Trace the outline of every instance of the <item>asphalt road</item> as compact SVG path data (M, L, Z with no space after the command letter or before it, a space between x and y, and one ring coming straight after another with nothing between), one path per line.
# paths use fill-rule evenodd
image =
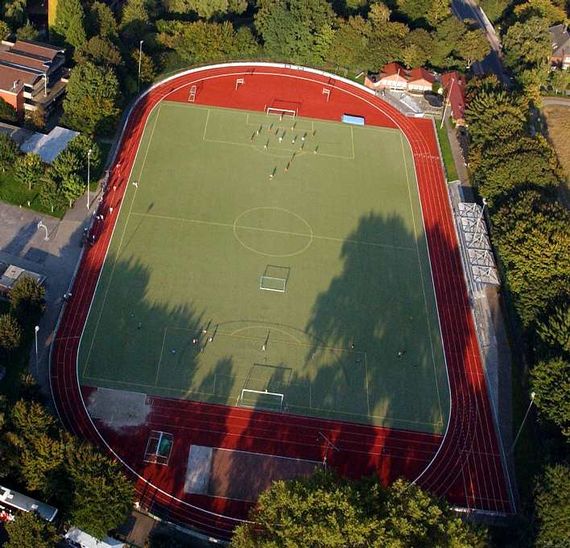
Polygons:
M456 17L462 20L467 19L473 20L484 31L492 49L485 59L480 62L474 63L472 69L475 74L495 74L506 85L510 85L511 82L509 77L505 72L501 59L502 51L500 40L493 26L486 16L483 11L474 0L452 0L452 10Z

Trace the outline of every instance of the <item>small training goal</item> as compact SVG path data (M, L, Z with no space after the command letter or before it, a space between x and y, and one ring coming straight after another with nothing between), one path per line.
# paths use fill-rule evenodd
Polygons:
M285 267L273 265L267 265L264 272L260 277L259 286L260 290L277 292L282 293L286 292L290 271L290 267Z

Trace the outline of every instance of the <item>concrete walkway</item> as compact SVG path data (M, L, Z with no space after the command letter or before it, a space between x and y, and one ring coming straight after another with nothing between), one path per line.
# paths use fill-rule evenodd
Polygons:
M61 220L26 209L0 202L0 261L22 267L46 276L46 310L40 321L38 336L38 359L36 364L35 348L31 350L30 369L45 394L50 394L48 368L49 349L54 336L54 332L63 302L63 296L69 289L82 251L81 240L84 227L87 227L98 204L96 199L92 200L91 209L87 209L85 196L82 196ZM47 227L47 239L45 229L37 229L39 220Z

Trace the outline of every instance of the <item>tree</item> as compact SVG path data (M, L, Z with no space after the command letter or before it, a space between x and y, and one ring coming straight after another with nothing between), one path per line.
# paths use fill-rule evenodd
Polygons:
M570 437L570 361L560 358L556 358L551 360L539 362L531 371L531 386L536 395L534 401L540 413L547 419L558 425L565 436Z
M67 87L67 93L64 102L64 119L67 124L81 132L94 133L105 133L112 129L119 113L118 105L119 93L119 83L112 68L98 67L89 62L75 67L72 71Z
M218 23L211 23L200 21L193 23L187 23L179 21L159 21L157 27L159 31L158 40L163 45L176 51L183 60L192 63L197 63L230 59L234 57L247 57L257 51L257 46L249 30L244 29L236 33L230 22Z
M61 36L66 42L74 47L78 47L85 42L86 38L85 23L85 15L81 0L58 0L56 10L56 17L53 29L57 35Z
M517 22L509 27L503 38L503 43L505 54L505 63L515 73L516 77L528 96L536 101L540 101L540 88L547 82L549 71L549 62L551 50L551 43L548 20L544 18L532 17L523 22Z
M309 546L449 546L483 546L484 532L471 527L452 515L445 503L431 497L416 486L400 479L386 490L374 478L357 482L341 479L326 471L319 471L309 478L275 482L260 498L250 517L256 523L242 525L237 528L231 544L237 547L256 546L288 546L293 538L296 545Z
M563 8L555 5L549 0L528 0L525 2L515 6L513 11L520 21L524 21L530 18L535 17L543 18L547 20L549 26L566 21L566 14Z
M90 167L92 174L97 172L100 167L102 159L101 154L101 150L99 146L92 137L84 134L80 134L70 141L66 150L69 155L74 157L73 164L73 171L79 174L82 178L87 179L88 158L89 150L91 150Z
M16 121L18 117L15 108L4 100L5 99L0 98L0 119L8 122L12 122Z
M0 348L9 353L19 347L22 337L21 329L15 317L10 314L0 315Z
M255 17L255 27L262 37L264 42L264 48L270 56L296 63L320 64L326 55L327 43L323 44L323 39L329 36L334 20L334 13L329 3L325 0L268 0L263 2Z
M45 166L40 156L34 153L27 153L17 157L14 164L14 169L15 177L22 185L26 185L30 191L40 180L45 171Z
M556 464L546 466L543 474L537 480L535 491L535 503L538 525L537 546L550 547L565 546L570 535L570 468L565 464Z
M79 64L90 62L96 65L105 66L117 66L121 64L122 58L120 51L109 39L102 38L99 36L94 36L77 48L74 53L74 60Z
M27 0L5 0L4 8L4 12L3 16L7 23L13 28L17 28L25 21L26 15Z
M17 145L13 139L4 133L0 133L0 167L4 173L7 169L11 169L19 153L19 150Z
M50 548L57 545L59 538L53 525L32 512L22 512L12 521L6 523L5 528L9 540L4 544L4 548L21 548L25 547L44 548Z
M534 324L550 306L555 306L567 292L570 273L570 254L566 253L570 246L570 212L558 203L547 199L537 190L521 190L515 194L493 214L495 240L506 271L506 284L513 296L514 303L524 325L528 327Z
M360 16L348 17L348 20L340 20L338 28L333 37L327 56L327 61L334 65L350 69L365 68L367 59L367 48L370 35L372 31L370 23Z
M465 115L469 125L471 139L476 144L482 144L488 142L505 142L517 135L521 135L525 132L527 118L526 103L524 99L515 94L503 91L495 92L489 92L484 89L472 98Z
M15 316L21 320L36 319L42 311L44 304L45 288L36 280L29 276L20 276L11 289L9 296L11 308Z
M484 151L483 159L480 163L474 178L483 196L488 199L491 206L498 199L521 187L549 187L554 188L559 184L560 176L554 168L552 158L552 149L546 146L546 151L534 150L519 150L496 157L487 157L487 147ZM492 162L491 166L486 166ZM499 146L492 149L500 148Z
M82 162L74 150L66 149L59 153L53 162L51 168L58 178L62 180L70 176L70 175L78 173L82 166Z
M10 33L10 29L7 23L4 21L0 19L0 40L2 40L6 38Z
M140 80L142 84L146 84L150 83L155 79L156 75L156 71L154 63L151 57L144 52L140 53ZM133 51L131 57L131 62L138 64L139 62L139 51Z
M113 42L117 40L119 31L117 22L113 13L110 7L102 2L97 1L92 4L89 17L91 27L93 28L94 34L105 40L109 40Z
M549 74L548 83L549 87L555 91L555 93L562 93L567 92L570 88L570 70L552 70Z
M555 307L553 311L549 313L546 319L538 323L537 328L537 332L542 341L553 349L555 353L564 353L570 357L570 307L567 302L559 306Z
M19 40L31 40L33 41L38 39L41 33L28 21L26 24L18 29L16 35Z
M511 2L508 0L481 0L479 4L491 22L495 23L500 20L504 12Z
M65 446L57 428L55 420L40 403L20 400L15 403L10 416L10 428L5 437L17 463L16 470L22 481L30 491L40 491L47 496L51 496L50 487L50 478L63 463L65 450Z
M40 182L39 189L39 200L42 205L50 209L52 213L57 209L65 209L66 203L65 199L59 192L58 181L57 176L51 168L46 171Z
M434 46L432 37L430 33L424 29L419 28L411 31L405 38L405 47L402 53L402 62L409 68L423 66L431 57Z
M73 484L73 500L71 512L71 521L80 528L99 538L103 538L109 530L115 528L126 520L132 509L134 490L132 483L125 477L122 467L115 461L95 450L91 445L84 443L78 446L69 448L66 458L66 470Z
M208 19L217 16L222 16L229 13L242 14L247 8L247 0L169 0L165 3L168 11L175 13L184 13L196 12L200 17Z
M145 35L150 24L154 9L154 4L153 0L127 0L123 7L120 27L122 35L127 42L133 43Z
M71 173L63 178L60 185L60 191L62 195L68 202L71 209L74 201L81 196L84 192L86 187L86 183L82 179L77 173Z
M462 38L466 30L465 25L454 16L450 16L439 23L434 35L434 49L431 64L437 67L451 67L458 63L453 52L460 46Z
M457 48L457 52L466 62L468 69L475 62L484 59L490 51L490 45L482 29L476 29L467 31L463 36L463 37Z

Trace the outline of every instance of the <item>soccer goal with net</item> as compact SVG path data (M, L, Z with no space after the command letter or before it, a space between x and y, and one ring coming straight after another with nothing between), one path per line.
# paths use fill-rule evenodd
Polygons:
M286 109L274 107L266 107L266 114L270 116L278 116L281 120L285 117L293 117L293 118L297 116L297 109Z

